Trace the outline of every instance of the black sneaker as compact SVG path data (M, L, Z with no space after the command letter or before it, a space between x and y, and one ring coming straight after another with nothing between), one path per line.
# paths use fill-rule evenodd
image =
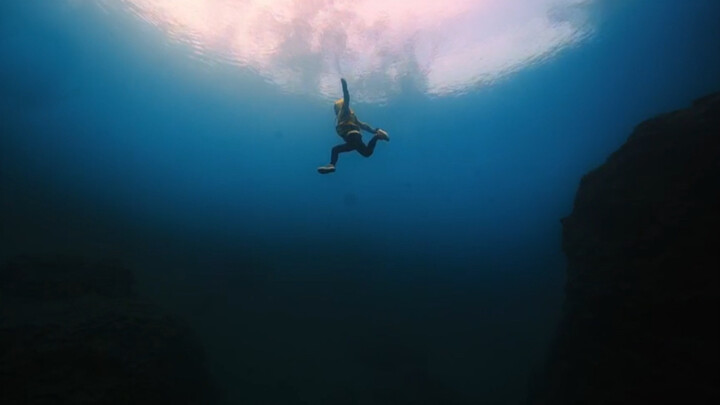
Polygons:
M381 129L380 129L376 132L376 136L381 140L388 141L390 140L390 138L387 132Z
M322 166L317 169L320 174L326 174L331 173L336 171L335 167L333 164L329 164L325 166Z

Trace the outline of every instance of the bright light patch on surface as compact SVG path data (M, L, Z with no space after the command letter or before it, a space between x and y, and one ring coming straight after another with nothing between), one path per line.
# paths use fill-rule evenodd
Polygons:
M287 91L322 95L328 97L337 97L340 75L347 78L355 95L364 100L380 100L400 91L402 84L409 82L428 94L443 95L463 92L475 86L490 83L514 71L548 57L563 48L582 40L590 33L583 6L593 0L120 0L123 4L143 19L167 32L172 38L189 44L205 58L221 59L251 69Z

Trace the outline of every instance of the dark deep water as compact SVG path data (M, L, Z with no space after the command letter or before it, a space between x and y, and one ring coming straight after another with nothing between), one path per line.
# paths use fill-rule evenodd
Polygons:
M135 271L141 292L192 326L205 348L208 369L228 403L275 404L310 403L458 403L519 404L552 336L562 303L565 263L560 247L560 219L570 211L579 179L623 143L633 126L650 116L688 104L693 98L720 89L720 6L714 0L664 1L607 1L593 7L597 36L494 84L454 98L429 98L409 89L384 105L360 104L355 107L361 119L389 130L393 141L379 144L372 159L342 155L337 173L322 177L315 172L337 140L328 101L283 93L249 73L227 65L208 65L188 56L186 50L131 17L62 2L18 1L0 4L0 247L3 260L19 254L56 254L118 259Z

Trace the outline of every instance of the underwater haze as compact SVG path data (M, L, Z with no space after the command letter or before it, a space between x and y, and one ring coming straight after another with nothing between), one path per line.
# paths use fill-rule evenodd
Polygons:
M203 346L208 371L226 404L520 404L540 367L560 316L565 276L560 219L569 214L580 178L623 144L635 125L654 115L687 105L695 98L720 89L720 4L715 0L582 0L313 1L13 0L0 3L0 260L23 254L56 254L118 259L135 271L141 293L191 325ZM329 163L331 147L343 142L335 132L334 100L342 97L341 78L347 78L353 108L359 119L389 132L390 142L380 141L369 159L355 152L341 154L335 173L320 175L316 168Z

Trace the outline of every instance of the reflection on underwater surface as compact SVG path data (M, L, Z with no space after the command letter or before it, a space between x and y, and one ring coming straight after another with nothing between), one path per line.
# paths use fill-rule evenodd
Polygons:
M342 75L354 82L360 99L380 100L398 93L404 80L410 80L430 94L439 95L467 91L479 83L487 84L509 73L548 57L557 51L587 37L592 30L585 9L592 0L538 0L530 2L519 0L455 0L440 2L429 0L365 0L322 2L307 0L288 0L274 1L254 0L232 1L125 0L124 4L141 18L159 27L174 39L189 43L198 53L211 60L218 59L248 67L286 90L333 97L338 76Z

